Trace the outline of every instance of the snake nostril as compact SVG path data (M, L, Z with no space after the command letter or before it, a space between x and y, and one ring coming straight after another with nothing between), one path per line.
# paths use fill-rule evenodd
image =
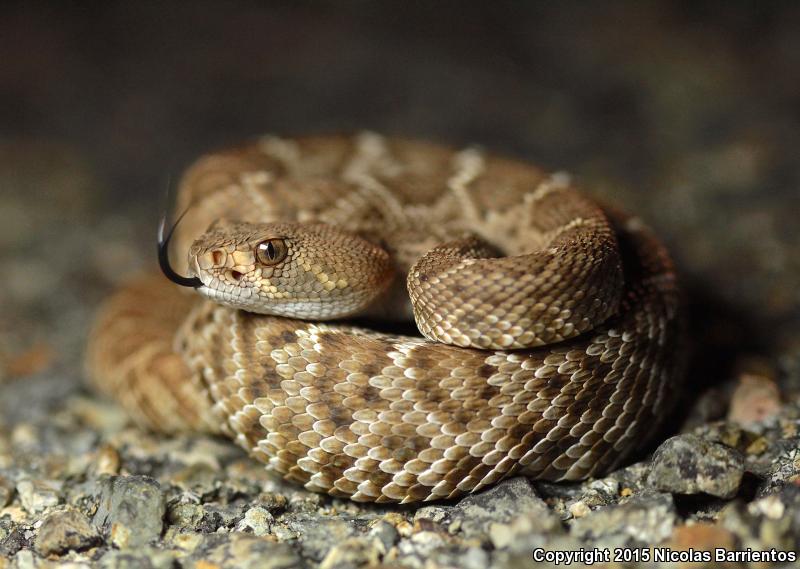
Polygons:
M233 280L237 282L242 278L243 274L243 273L240 272L235 270L231 270L229 274L232 280Z
M211 254L214 266L219 266L223 264L224 260L222 251L218 250L214 250Z

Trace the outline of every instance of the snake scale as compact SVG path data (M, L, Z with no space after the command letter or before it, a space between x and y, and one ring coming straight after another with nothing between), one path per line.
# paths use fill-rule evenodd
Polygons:
M429 143L364 133L351 136L268 137L203 157L187 170L179 187L177 208L188 211L173 239L174 279L197 290L178 287L159 274L140 276L118 291L100 310L89 338L87 365L94 386L117 399L140 425L163 432L200 431L227 435L276 473L313 491L363 501L406 503L457 497L516 474L552 481L581 479L608 471L644 444L674 402L681 386L684 346L680 295L673 264L666 250L640 219L598 204L576 190L564 174L547 175L537 167L470 148L457 150Z

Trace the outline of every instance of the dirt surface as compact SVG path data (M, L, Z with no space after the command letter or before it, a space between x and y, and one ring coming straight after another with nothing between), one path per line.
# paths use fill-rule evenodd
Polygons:
M791 3L722 2L474 3L327 2L141 3L110 1L89 9L59 3L5 2L0 9L0 308L0 568L67 564L117 566L275 566L531 567L531 550L658 545L663 547L797 550L800 546L800 229L800 8ZM409 509L363 507L314 495L278 482L226 442L202 437L166 438L140 432L115 407L84 388L82 352L93 309L119 282L155 264L155 229L170 184L190 161L205 151L268 132L286 135L362 129L488 148L572 173L588 192L639 213L665 238L679 263L691 308L692 362L683 403L656 452L605 478L577 485L545 485L514 479L488 493L456 503Z

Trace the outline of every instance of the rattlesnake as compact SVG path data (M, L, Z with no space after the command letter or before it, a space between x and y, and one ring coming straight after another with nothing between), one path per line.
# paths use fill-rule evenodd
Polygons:
M646 441L677 396L684 363L680 296L672 263L665 249L639 219L599 205L574 189L565 174L547 175L533 166L470 149L458 151L436 145L363 133L356 136L326 136L289 139L270 137L201 158L187 171L180 186L177 208L189 212L176 231L174 281L199 286L199 294L176 287L161 275L143 276L116 293L100 312L90 336L86 363L95 386L116 397L140 425L166 432L192 430L226 434L273 471L312 490L359 501L402 502L453 498L519 473L545 480L577 480L609 470ZM402 333L413 316L421 333Z

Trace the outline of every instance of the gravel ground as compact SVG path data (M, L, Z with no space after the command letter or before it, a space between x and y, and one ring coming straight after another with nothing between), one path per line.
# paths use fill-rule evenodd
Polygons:
M533 567L530 553L622 548L623 558L605 566L632 566L657 552L706 549L800 551L800 164L800 9L789 3L706 2L683 5L650 2L547 4L440 2L434 4L294 2L224 4L207 1L171 4L107 2L92 10L70 10L63 4L5 2L0 13L0 267L0 567L409 567ZM640 213L665 237L680 264L691 308L692 366L682 406L650 451L619 471L579 484L548 484L516 478L461 501L413 508L365 506L319 496L280 482L226 441L201 436L166 438L136 430L118 409L85 388L81 361L86 332L97 303L125 278L154 264L154 229L170 178L204 150L268 131L286 134L358 128L482 146L572 172L590 192ZM774 564L731 561L727 567L766 567Z

